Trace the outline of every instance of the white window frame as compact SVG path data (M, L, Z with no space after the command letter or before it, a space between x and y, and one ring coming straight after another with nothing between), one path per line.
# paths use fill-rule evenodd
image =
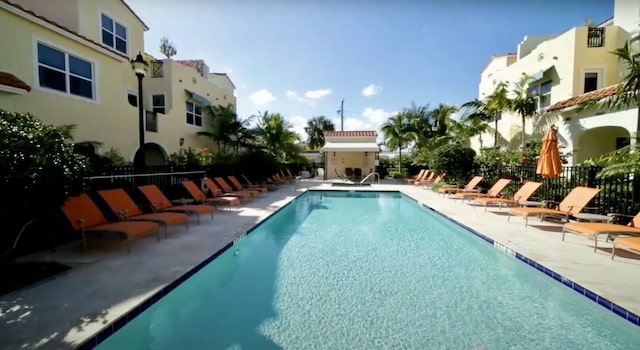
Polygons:
M530 90L532 87L538 87L544 84L550 83L549 84L551 85L549 91L540 95L540 98L537 98L537 111L541 111L545 108L549 107L551 104L551 97L553 86L553 81L551 80L545 80L540 83L534 84L535 85L529 87ZM545 100L543 105L541 98Z
M36 88L47 92L80 99L84 101L89 101L98 102L98 85L97 74L98 68L96 62L86 58L86 57L62 46L34 37L33 40L34 77ZM43 45L60 52L65 55L65 70L63 71L58 68L49 66L39 62L38 48L39 44ZM41 85L39 73L39 69L41 65L45 68L64 73L65 75L65 91L58 90ZM91 82L92 93L92 97L90 98L81 95L77 95L70 92L70 75ZM91 79L71 73L69 69L69 56L73 56L78 59L89 63L91 67Z
M203 121L202 113L203 107L197 103L192 101L186 101L185 108L185 117L192 113L193 117L193 123L189 123L185 118L185 122L189 125L200 128L202 127ZM189 112L188 110L188 106L189 104L193 105L193 112ZM195 121L196 121L196 116L200 117L200 124L202 125L197 125ZM200 107L200 114L196 114L195 110L196 106Z
M99 27L100 43L109 47L116 51L125 55L128 55L130 50L129 40L130 36L130 31L128 26L121 22L116 20L115 17L110 15L104 11L100 11L98 23L99 23ZM109 33L113 36L113 43L109 44L104 42L102 36L104 29L102 21L102 16L109 18L113 22L113 26L110 31L106 30ZM124 40L125 44L125 52L120 51L116 47L116 39L118 38ZM116 33L116 25L122 26L125 30L125 38L120 37Z
M154 92L150 93L148 98L149 98L151 109L153 111L155 111L155 108L160 107L164 109L164 112L156 112L159 114L167 114L167 94L163 92ZM164 105L160 106L158 106L154 105L153 97L158 95L162 95L164 98Z
M585 82L586 74L591 73L596 73L597 75L597 86L596 90L603 88L604 76L604 69L602 68L590 68L586 69L583 69L580 76L581 77L580 84L581 88L580 89L580 93L585 93Z

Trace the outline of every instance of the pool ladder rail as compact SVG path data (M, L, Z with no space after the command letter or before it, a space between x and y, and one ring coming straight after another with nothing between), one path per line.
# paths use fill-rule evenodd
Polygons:
M368 179L372 176L377 176L377 180L376 183L379 183L380 181L380 177L379 173L375 172L371 172L373 173L370 173L364 178L360 181L360 184L362 184Z

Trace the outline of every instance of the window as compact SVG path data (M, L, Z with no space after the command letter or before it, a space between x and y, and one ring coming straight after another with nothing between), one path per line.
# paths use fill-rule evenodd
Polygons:
M38 69L39 86L69 94L84 97L90 99L94 98L93 64L91 62L44 44L38 42L37 47Z
M163 94L153 94L152 97L152 110L157 113L165 114L165 95Z
M197 126L202 126L202 117L201 106L191 102L187 102L186 105L186 120L187 124L189 124Z
M109 17L102 13L101 17L101 21L102 43L124 54L127 54L127 28L123 25L115 21Z
M584 93L594 91L598 89L598 73L596 72L588 72L584 74Z
M136 107L138 106L138 99L136 94L132 92L127 92L127 98L128 102L131 106Z
M529 92L533 95L538 96L538 109L544 108L550 106L550 98L551 92L552 82L553 81L549 80L543 83L530 87Z

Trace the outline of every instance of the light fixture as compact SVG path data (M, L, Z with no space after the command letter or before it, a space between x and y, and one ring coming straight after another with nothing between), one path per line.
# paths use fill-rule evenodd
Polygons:
M179 146L183 146L185 141L184 137L181 137L179 140Z
M365 157L368 157L368 152L365 152Z
M333 152L333 157L336 157L336 152Z

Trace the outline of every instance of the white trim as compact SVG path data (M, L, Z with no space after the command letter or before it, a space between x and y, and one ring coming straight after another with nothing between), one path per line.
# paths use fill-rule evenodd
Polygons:
M585 68L581 69L580 80L580 87L579 94L587 93L584 91L585 87L585 75L588 73L597 73L597 85L596 89L591 91L599 90L603 88L605 68L601 66L599 67L593 67Z
M122 22L118 20L107 11L101 8L98 12L98 20L99 32L98 30L99 38L99 42L126 56L129 56L131 51L130 48L130 44L131 32L129 27ZM108 17L114 24L113 30L112 34L114 38L114 46L112 47L108 45L103 42L102 31L103 31L102 22L102 15ZM126 52L123 53L116 49L116 37L117 37L115 28L116 24L118 24L125 28L126 32L126 36L125 41L126 49L125 47Z
M13 86L4 85L0 84L0 91L1 91L14 94L23 95L27 94L30 91L21 88L11 87Z
M0 1L0 8L30 21L62 36L73 41L77 42L105 55L115 59L121 62L125 60L129 60L129 58L123 57L116 53L100 45L78 36L49 23L39 18L25 12L5 2Z
M87 102L99 103L99 84L97 71L99 71L98 65L95 60L88 59L85 55L79 54L75 51L33 35L32 47L33 69L34 79L32 89L36 89L44 92L78 99ZM40 85L39 77L38 44L41 43L65 54L65 63L67 66L65 71L66 83L66 91L64 92L49 88ZM70 54L91 64L92 74L92 98L76 95L69 92L70 87L69 78L68 78L70 74L68 64L68 57Z

